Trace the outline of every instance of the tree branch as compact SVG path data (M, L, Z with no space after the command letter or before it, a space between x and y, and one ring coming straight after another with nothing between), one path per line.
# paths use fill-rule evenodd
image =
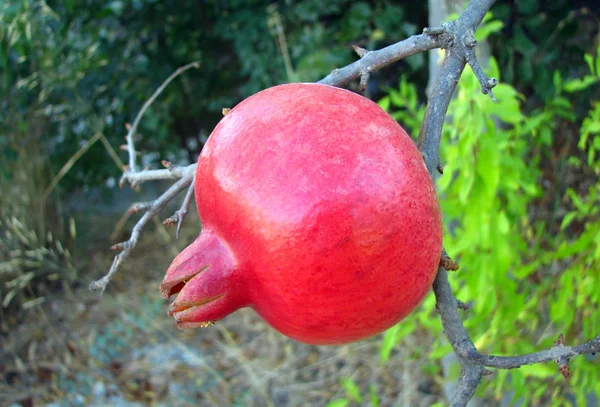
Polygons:
M190 205L192 200L194 196L194 183L192 178L192 182L191 182L185 197L181 207L170 217L163 221L164 226L170 226L177 223L176 236L177 239L183 222L183 221L189 210Z
M336 69L317 83L335 86L341 86L355 79L359 78L390 64L414 54L440 47L441 43L437 36L425 34L419 34L376 51L368 51L363 49L355 50L360 55L359 51L363 53L361 59L343 68Z
M484 368L474 368L466 369L463 367L461 371L461 375L459 379L456 392L450 404L450 407L461 407L466 406L473 396L482 379Z
M511 369L520 367L524 365L529 365L551 361L555 361L559 365L563 364L573 357L583 354L594 353L600 353L600 336L596 336L595 338L586 343L575 346L565 346L560 338L550 349L534 353L511 357L490 355L483 355L478 353L468 355L468 359L477 365L504 369Z
M89 287L92 291L100 289L103 292L113 276L119 269L132 250L137 244L143 230L147 223L163 209L165 205L179 193L191 184L193 179L193 173L188 173L174 184L158 198L147 206L147 210L134 227L130 239L124 242L119 243L111 247L115 250L121 250L121 252L116 256L108 273L100 279L91 283Z
M465 37L464 42L466 46L465 53L466 61L472 69L479 81L481 86L481 92L484 94L489 94L492 101L496 101L491 89L496 86L498 82L496 78L488 78L481 67L476 57L474 49L477 44L473 31L469 31Z
M125 172L125 176L129 173L133 174L137 172L137 165L136 161L137 155L134 142L135 133L140 122L144 114L148 108L162 92L170 82L187 70L193 68L200 68L200 61L196 61L179 68L174 72L159 86L148 100L144 104L134 120L133 125L129 126L127 135L126 136L127 146L129 157L129 169ZM128 176L124 177L131 182Z
M89 287L93 291L99 289L103 292L114 275L120 268L132 250L137 244L143 230L147 223L163 209L165 205L169 202L180 192L187 187L190 186L180 210L176 212L178 225L177 232L178 236L181 225L190 205L193 194L193 181L196 163L185 167L176 166L163 160L166 169L160 170L146 170L138 171L136 161L137 154L134 141L135 133L144 114L149 107L169 84L178 76L187 70L193 68L199 68L199 62L195 61L179 68L174 72L161 84L144 104L135 119L133 125L128 126L128 133L126 137L129 163L121 178L119 184L122 188L127 181L133 187L146 181L164 179L180 179L153 202L133 204L128 212L133 213L146 211L134 227L130 239L112 246L113 250L121 250L114 260L108 273L100 279L91 283Z
M461 364L461 373L456 394L451 402L451 407L464 407L473 396L484 375L489 373L483 366L508 369L524 365L545 362L553 360L557 363L562 374L568 376L568 360L578 354L600 352L600 336L585 344L571 347L565 346L561 335L559 339L551 349L527 355L507 357L503 356L483 355L478 352L466 330L458 313L458 309L461 303L453 295L446 269L440 267L432 287L436 297L436 308L440 314L445 333ZM418 143L428 171L434 181L443 167L439 155L439 144L448 107L465 64L469 63L480 82L484 94L489 92L492 99L491 88L496 85L496 80L487 78L476 59L473 48L476 44L473 34L481 22L484 16L495 0L471 0L457 21L444 25L447 32L454 40L448 49L432 91L420 132ZM427 32L441 35L442 31L436 29ZM449 264L446 259L442 259L445 265Z
M174 166L168 169L152 170L145 170L134 173L128 172L124 173L119 183L122 188L127 180L133 184L138 185L146 181L159 180L168 180L170 179L175 180L183 177L190 173L195 173L196 164L192 164L184 167Z

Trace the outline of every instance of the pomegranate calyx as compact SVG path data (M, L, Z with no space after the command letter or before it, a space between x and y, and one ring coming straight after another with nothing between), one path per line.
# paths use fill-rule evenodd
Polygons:
M208 268L208 266L204 266L198 271L193 271L188 275L180 277L176 279L168 280L166 277L161 284L160 288L162 297L166 299L175 294L179 293L188 282L202 272Z
M208 322L220 320L240 308L248 305L248 297L245 293L246 280L242 271L230 252L230 248L219 234L206 227L194 242L184 250L173 260L161 285L163 296L168 298L171 294L178 294L170 306L168 314L176 319L179 328L189 328L202 326Z
M211 298L206 298L192 303L188 302L184 302L180 304L177 303L177 300L172 303L169 308L168 315L173 316L177 319L176 315L180 315L185 312L194 309L222 298L225 294L221 294Z

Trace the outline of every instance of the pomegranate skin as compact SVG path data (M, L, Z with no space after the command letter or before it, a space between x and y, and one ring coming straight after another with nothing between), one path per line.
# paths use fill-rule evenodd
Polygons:
M357 94L338 88L316 84L289 84L270 88L248 98L231 110L214 129L199 157L195 181L195 197L203 229L198 239L177 257L169 269L161 287L165 296L180 292L171 309L180 327L194 327L223 317L241 307L250 306L270 325L288 337L310 344L342 344L372 336L392 326L412 311L428 292L439 264L442 238L442 221L435 190L418 149L403 129L375 103Z

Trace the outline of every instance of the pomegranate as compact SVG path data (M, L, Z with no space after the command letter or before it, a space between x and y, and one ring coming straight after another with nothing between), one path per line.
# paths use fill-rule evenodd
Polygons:
M164 297L179 293L169 311L181 329L205 326L243 307L252 307L268 324L289 337L308 344L342 344L374 335L394 325L412 311L424 297L432 283L440 260L442 233L441 215L434 188L418 149L403 129L375 103L355 93L326 85L297 83L273 87L253 95L232 109L215 128L200 154L195 179L195 199L203 227L197 239L172 262L160 287Z

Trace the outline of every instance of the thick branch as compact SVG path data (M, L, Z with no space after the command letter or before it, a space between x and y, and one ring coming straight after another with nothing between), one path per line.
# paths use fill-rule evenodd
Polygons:
M441 318L445 333L457 356L464 357L478 352L475 347L466 330L458 313L458 302L452 292L448 279L447 271L441 266L433 283L433 290L436 296L436 306Z
M495 0L472 0L456 22L446 25L446 29L451 31L458 40L448 49L432 91L420 132L418 145L423 154L427 169L431 177L435 181L438 169L441 165L439 155L439 146L444 122L448 108L457 84L466 62L464 51L468 47L460 41L464 38L465 33L474 32ZM446 270L440 267L433 285L433 289L437 300L437 308L440 313L445 332L456 353L460 357L477 351L474 346L463 325L457 310L457 303L449 284Z
M419 34L379 50L366 52L359 60L345 67L333 70L329 75L317 83L335 86L341 86L353 80L386 66L414 54L440 47L440 40L435 36L424 34Z
M568 360L578 354L600 352L600 336L585 344L571 347L565 346L562 335L551 349L527 355L507 357L503 356L483 355L478 352L467 332L458 313L460 303L453 295L446 270L441 266L432 287L437 299L436 307L440 314L445 333L461 363L461 376L456 393L451 403L452 407L465 407L481 381L482 376L488 372L483 366L508 369L530 364L552 361L557 363L562 374L568 377ZM481 84L483 93L489 93L492 98L491 89L496 83L495 79L487 78L476 59L473 49L476 43L473 34L495 0L471 0L466 9L456 22L445 25L446 30L450 31L457 40L448 48L440 71L433 88L419 136L418 145L422 152L428 172L434 181L442 166L439 156L439 146L444 122L449 104L460 76L467 62L473 69Z
M476 364L483 366L505 369L511 369L520 367L524 365L529 365L553 361L557 362L564 359L570 359L581 354L596 353L600 353L600 336L596 336L595 338L586 343L575 346L566 346L562 344L557 344L547 350L524 355L507 357L505 356L483 355L478 353L468 355L469 360Z
M442 130L448 107L457 84L466 62L450 49L446 57L443 61L439 73L438 78L434 84L430 99L420 131L418 142L418 146L422 153L428 171L431 177L435 180L437 175L436 173L438 168L441 164L439 156L439 145L441 138Z
M458 383L457 390L450 404L450 407L461 407L466 406L475 393L475 392L481 381L484 369L480 367L474 368L463 368Z

